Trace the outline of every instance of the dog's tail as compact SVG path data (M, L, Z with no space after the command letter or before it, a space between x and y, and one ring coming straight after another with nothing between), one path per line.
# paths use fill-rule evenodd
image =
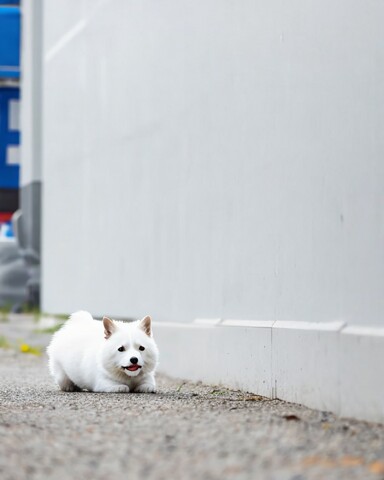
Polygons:
M93 318L91 314L87 311L78 311L76 312L71 314L69 318L70 321L79 321L83 322L84 321L93 321Z

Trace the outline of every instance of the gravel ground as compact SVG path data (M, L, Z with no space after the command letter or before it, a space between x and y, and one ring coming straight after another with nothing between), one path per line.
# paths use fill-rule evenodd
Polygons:
M38 355L22 353L15 348L0 348L0 476L1 480L68 479L101 479L125 477L134 480L139 478L172 480L249 479L303 480L308 479L384 479L384 426L351 420L339 419L329 413L316 411L277 400L269 400L255 395L158 376L158 394L123 394L65 393L58 390L48 375L46 354ZM36 346L44 346L50 338L49 334L38 333L30 318L24 317L0 324L0 336L6 337L13 344L23 342Z

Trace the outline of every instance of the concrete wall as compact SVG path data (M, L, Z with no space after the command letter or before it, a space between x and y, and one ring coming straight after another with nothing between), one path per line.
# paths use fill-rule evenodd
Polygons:
M301 1L209 0L51 0L45 2L44 36L43 139L43 310L66 313L80 308L122 317L152 314L156 320L189 321L197 317L320 322L342 320L352 324L381 325L384 321L384 132L384 31L382 27L384 4L379 0Z
M20 173L20 183L22 188L32 184L41 182L42 170L41 166L42 162L42 134L41 130L42 122L42 75L43 21L43 0L35 0L32 2L28 1L22 2L22 23L21 60L22 68L21 91L22 96L21 113L22 148L22 167Z
M43 69L43 0L36 0L32 2L27 0L22 3L22 19L21 66L22 70L21 81L21 159L20 182L20 211L14 220L19 249L28 273L27 289L28 289L27 301L32 305L38 306L39 302L41 235L41 222L42 156L42 99Z

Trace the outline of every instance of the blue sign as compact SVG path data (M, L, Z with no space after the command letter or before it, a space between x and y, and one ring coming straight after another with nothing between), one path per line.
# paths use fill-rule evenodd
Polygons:
M9 6L4 7L0 6L0 78L14 78L18 79L20 76L20 8Z
M19 88L0 88L0 188L19 188L19 145L20 141L19 122Z

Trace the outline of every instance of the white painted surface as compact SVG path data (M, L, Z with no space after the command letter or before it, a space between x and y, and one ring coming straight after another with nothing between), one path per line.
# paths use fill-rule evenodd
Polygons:
M154 335L160 351L160 366L159 370L172 376L195 381L201 381L257 393L264 396L270 397L272 392L271 379L271 328L239 327L232 328L218 325L188 324L183 328L182 324L158 322L154 326Z
M22 24L21 33L22 37L21 58L21 106L20 110L21 140L22 167L20 171L20 178L21 188L33 182L42 180L42 87L43 83L42 68L43 43L42 39L43 33L43 0L22 1Z
M196 324L209 325L217 325L221 323L223 321L220 319L213 319L207 318L209 319L203 318L198 318L194 320L195 325Z
M384 392L382 379L384 375L384 328L347 327L342 329L342 323L314 324L308 328L298 323L289 327L282 322L276 322L268 327L247 327L222 323L217 325L159 322L154 324L154 334L160 350L160 371L178 378L237 388L264 396L298 403L325 411L331 411L339 415L377 422L384 422Z
M342 322L317 323L297 322L278 322L272 326L272 360L273 396L282 399L297 403L301 403L313 408L332 411L338 414L340 409L339 400L339 354L340 350L339 341L339 334L343 326Z
M157 320L188 321L200 317L321 322L339 318L353 324L382 325L384 315L384 196L383 179L384 57L383 2L372 0L307 2L203 0L80 1L54 0L45 3L44 45L44 153L43 310L58 312L87 308L95 313L138 317L150 311Z
M8 106L8 129L14 131L19 131L20 129L20 104L19 100L10 100Z
M354 327L348 327L342 331L340 341L340 356L341 362L340 367L341 415L349 417L356 417L371 421L384 421L384 328L371 329Z
M9 165L20 165L20 149L18 145L8 145L6 151L6 164Z

